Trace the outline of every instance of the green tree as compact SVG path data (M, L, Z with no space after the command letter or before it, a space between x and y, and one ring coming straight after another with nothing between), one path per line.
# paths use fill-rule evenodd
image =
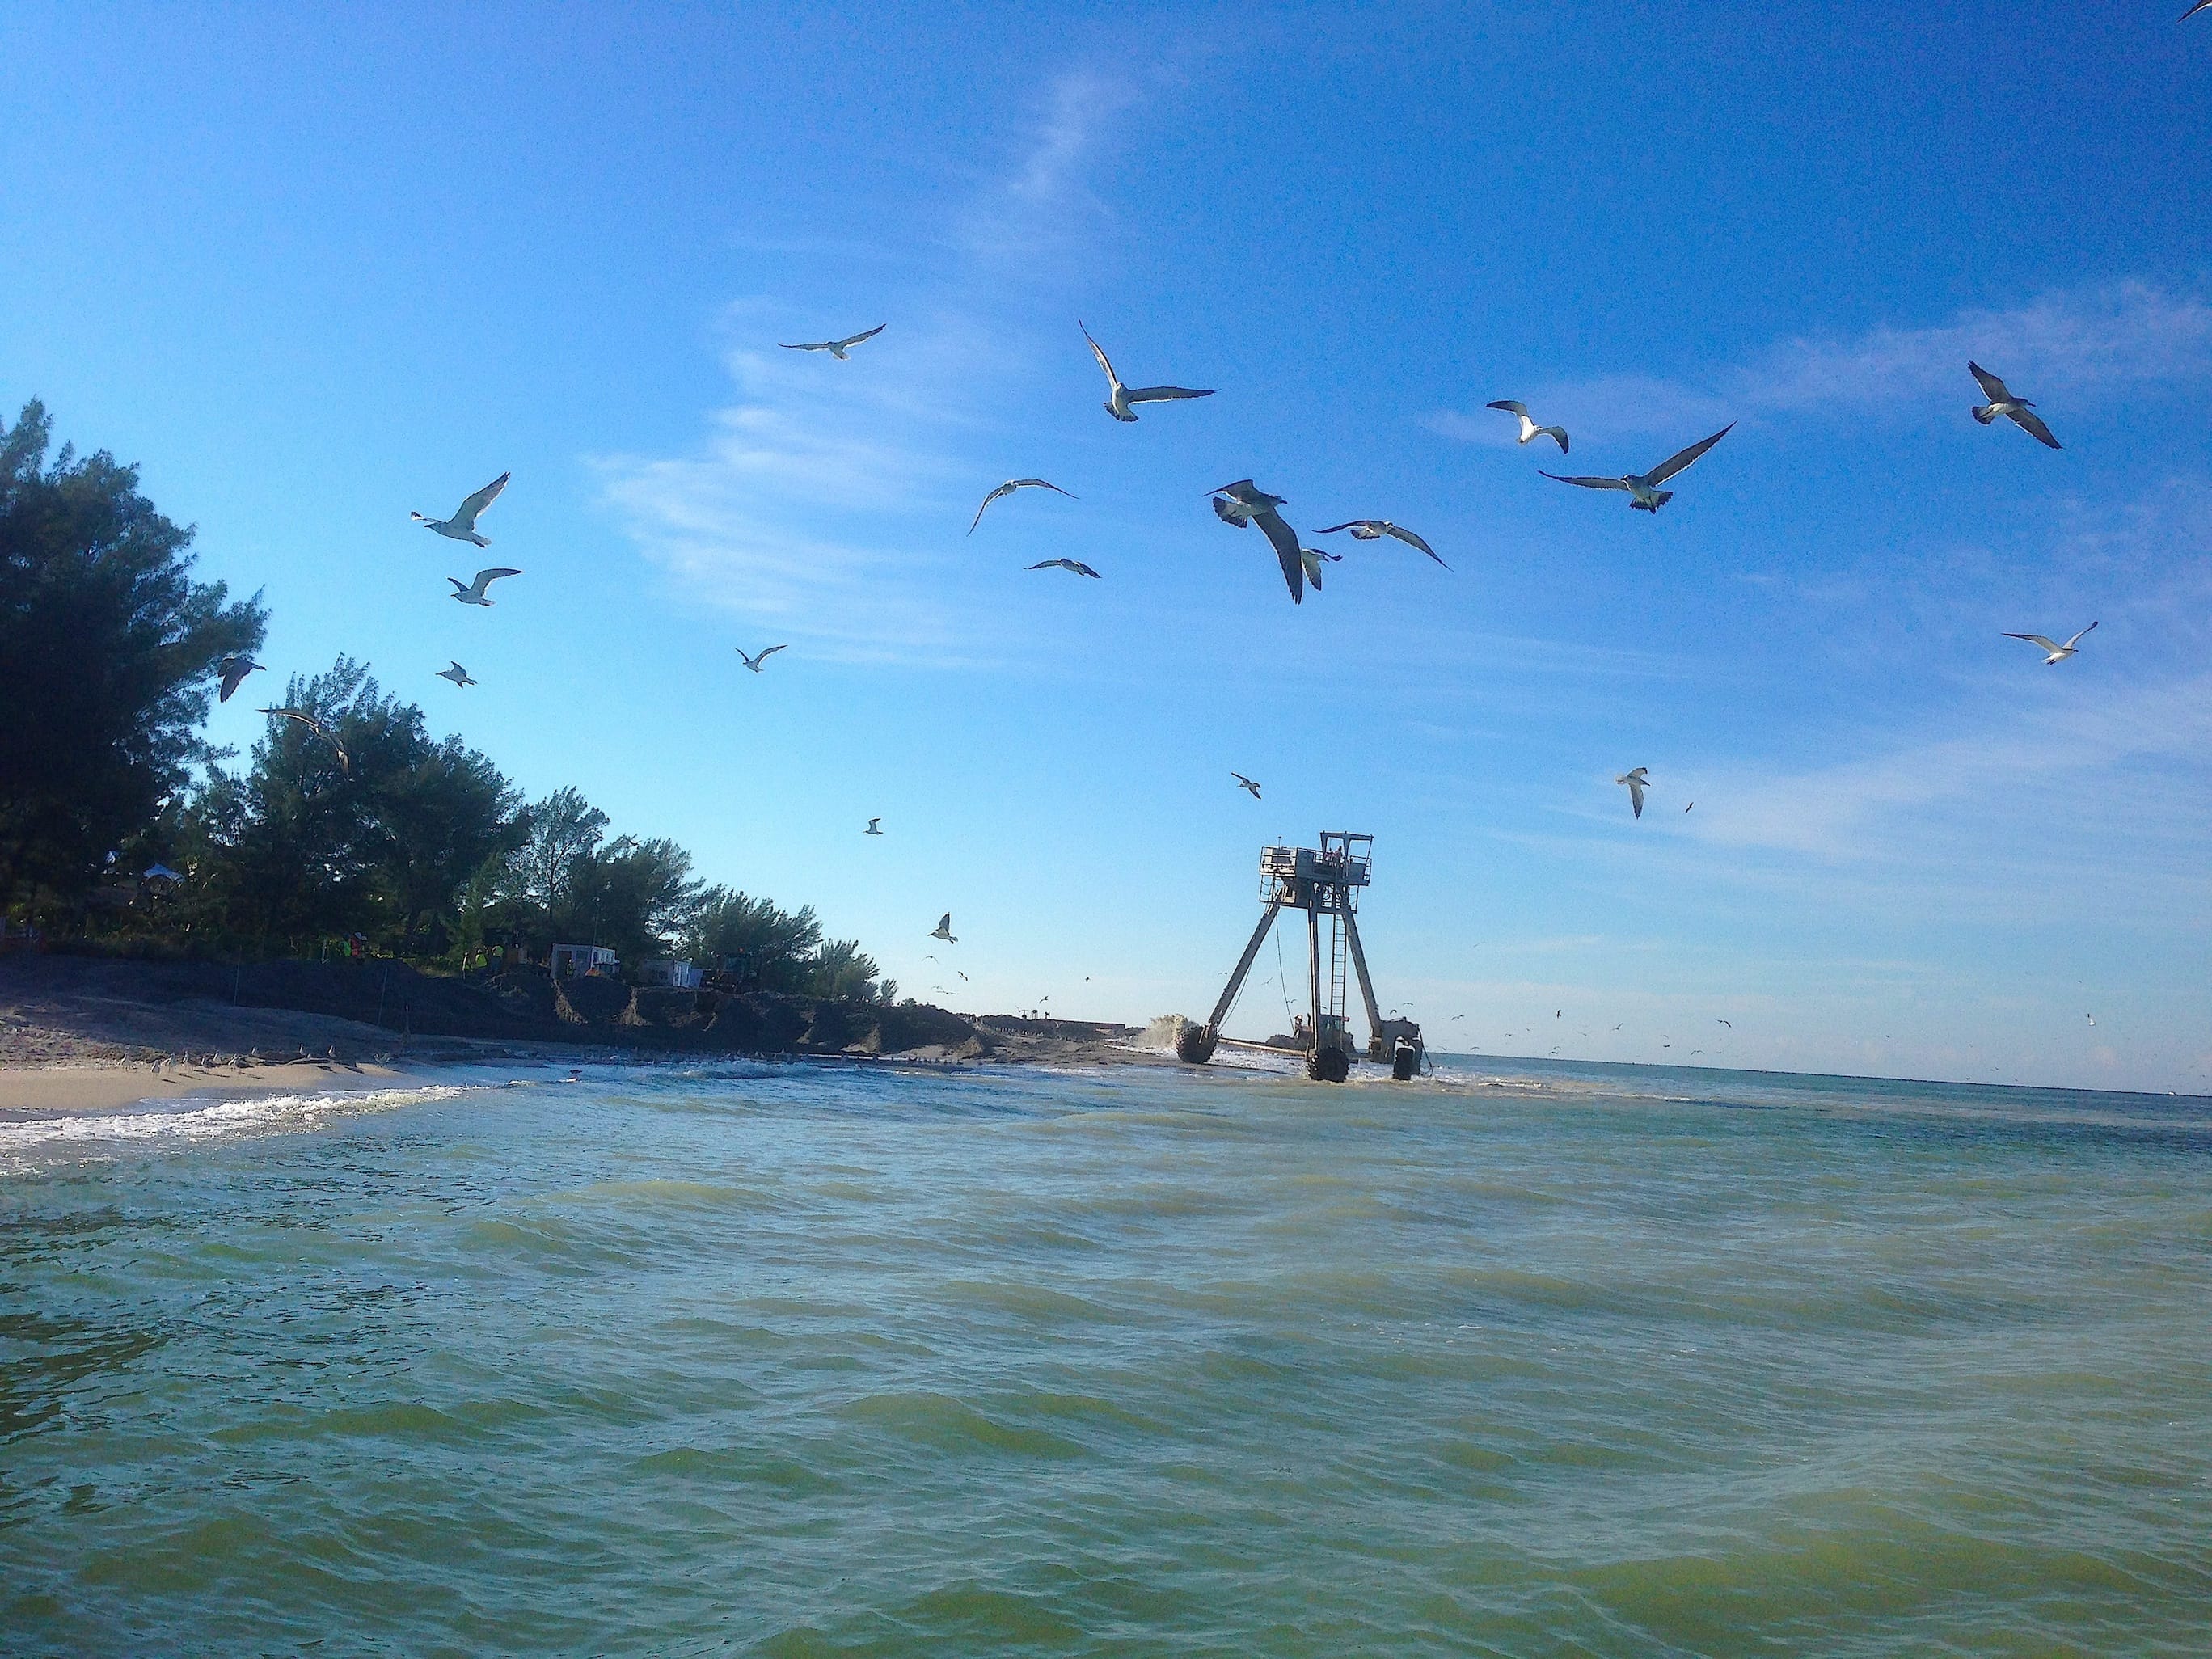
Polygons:
M0 427L0 904L22 904L40 887L67 897L91 887L106 853L153 822L164 799L184 786L191 763L211 754L197 733L208 709L216 665L224 655L258 649L267 621L259 598L229 603L224 585L191 581L191 530L172 523L137 489L138 472L102 451L80 460L68 446L47 465L52 423L41 403L32 399L12 428Z
M798 991L808 988L808 966L823 939L822 927L811 906L787 913L769 900L716 886L702 893L684 939L686 953L706 967L718 967L725 958L736 958L742 972L770 990Z
M190 887L222 912L233 932L299 949L320 937L359 931L386 945L424 954L445 949L470 882L488 863L509 854L523 839L519 796L490 761L452 738L433 741L420 708L384 693L364 665L342 655L327 672L288 681L283 705L313 715L336 737L335 744L292 720L272 717L243 780L216 773L194 802L193 833L185 838Z

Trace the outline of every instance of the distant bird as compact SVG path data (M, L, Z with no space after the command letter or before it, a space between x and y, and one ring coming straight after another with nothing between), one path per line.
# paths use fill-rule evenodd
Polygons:
M1733 428L1734 422L1717 433L1677 453L1644 475L1631 474L1617 478L1566 477L1543 472L1543 476L1586 488L1623 490L1632 495L1631 509L1656 513L1674 493L1657 487L1696 462Z
M1060 487L1040 478L1020 478L1008 480L994 489L983 499L971 524L969 534L972 535L984 512L992 502L1026 488L1040 488L1053 490L1072 499L1078 499Z
M880 817L870 818L863 833L867 836L880 836L884 833L880 828Z
M1445 568L1450 568L1419 535L1387 520L1362 520L1329 527L1317 533L1328 535L1349 529L1356 540L1370 541L1388 535L1422 551Z
M1969 368L1990 401L1985 404L1973 406L1970 412L1978 422L1987 427L1999 416L2005 416L2045 445L2055 450L2063 447L2039 416L2033 412L2034 405L2027 400L2016 398L2009 392L2002 380L1970 361Z
M1062 568L1082 576L1098 579L1100 574L1082 562L1063 557L1043 561L1027 568L1030 571L1050 568Z
M334 732L318 717L306 711L287 708L269 708L257 711L269 716L292 720L304 727L311 735L329 743L335 752L342 774L350 776L350 758Z
M1261 787L1256 781L1232 770L1231 775L1240 787L1250 793L1255 800L1261 799Z
M1079 320L1079 324L1109 384L1109 396L1103 407L1114 418L1124 422L1133 422L1139 418L1130 406L1140 403L1189 399L1214 395L1213 389L1200 390L1169 386L1135 388L1125 387L1097 342L1088 335L1087 328Z
M1647 767L1639 766L1627 774L1617 777L1616 784L1626 786L1630 789L1634 816L1639 819L1643 810L1644 793L1649 785Z
M2084 1015L2091 1027L2096 1024L2093 1014ZM2212 4L2212 0L2203 0L2203 3Z
M1732 1022L1723 1018L1718 1018L1717 1022L1732 1030Z
M1223 520L1240 527L1257 523L1276 552L1285 582L1294 603L1303 604L1304 561L1297 534L1275 510L1286 500L1259 489L1249 477L1217 489L1211 493L1227 501L1216 500L1213 509Z
M768 658L779 651L787 648L787 645L778 645L764 648L757 656L745 653L742 647L734 647L742 659L746 668L756 673L763 672L763 666Z
M1684 809L1685 814L1693 809L1695 804L1692 800Z
M474 685L478 683L455 660L447 671L441 671L436 677L449 679L459 689Z
M2061 645L2041 635L2007 632L2004 636L2027 641L2049 653L2045 659L2045 665L2053 665L2077 653L2077 641L2100 624L2094 622Z
M1555 440L1564 454L1570 448L1568 434L1564 428L1558 426L1539 426L1534 421L1525 404L1516 400L1504 399L1488 403L1487 408L1509 412L1517 416L1519 428L1518 443L1524 445L1536 436L1549 435Z
M951 917L949 910L941 918L936 927L926 935L949 943L957 943L957 939L951 932Z
M826 351L840 361L847 360L849 348L872 337L884 331L887 325L879 325L875 327L853 336L830 341L793 344L778 343L781 349L805 351Z
M466 497L448 520L430 519L417 512L410 512L410 517L432 531L453 539L469 541L480 548L490 545L489 539L475 530L476 519L494 502L507 483L512 473L503 472L498 478Z
M1341 562L1342 556L1331 554L1321 550L1303 546L1300 550L1301 564L1305 578L1317 592L1322 588L1322 565L1323 562Z
M229 654L222 658L216 665L221 676L219 702L227 702L252 672L262 672L264 666L243 655Z
M508 568L491 568L477 571L471 584L465 585L457 578L447 578L457 591L452 597L459 602L477 606L490 606L494 602L485 595L490 581L524 574L522 570Z

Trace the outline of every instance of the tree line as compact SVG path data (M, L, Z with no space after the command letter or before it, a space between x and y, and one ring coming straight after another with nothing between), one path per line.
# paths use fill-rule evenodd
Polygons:
M421 708L385 692L364 665L342 655L325 672L289 678L277 705L313 715L335 742L275 716L241 766L201 736L222 659L258 650L268 624L261 594L234 600L222 583L192 580L191 531L167 520L138 489L137 469L65 447L50 462L51 418L34 398L12 427L0 424L0 902L9 922L57 935L195 952L316 955L339 942L463 969L503 948L538 958L556 942L608 945L629 966L654 955L685 956L711 970L731 960L747 980L771 990L889 1001L896 992L855 940L829 939L811 906L788 912L769 900L695 878L691 855L672 840L612 833L609 816L571 787L530 801L489 758L453 736L433 738Z

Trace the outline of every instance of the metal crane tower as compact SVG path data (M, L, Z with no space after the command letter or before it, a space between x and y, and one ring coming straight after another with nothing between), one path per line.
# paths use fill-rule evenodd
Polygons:
M1343 1082L1347 1077L1355 1051L1346 1020L1347 965L1357 977L1370 1031L1364 1058L1389 1066L1401 1081L1413 1075L1425 1057L1419 1026L1410 1020L1382 1018L1375 996L1355 918L1358 890L1370 883L1372 836L1324 830L1317 849L1275 846L1263 849L1261 859L1262 916L1206 1024L1186 1027L1176 1040L1176 1055L1188 1063L1206 1064L1220 1044L1279 1052L1278 1046L1224 1037L1219 1031L1265 939L1283 909L1301 909L1306 913L1310 1017L1304 1031L1308 1076L1318 1081Z

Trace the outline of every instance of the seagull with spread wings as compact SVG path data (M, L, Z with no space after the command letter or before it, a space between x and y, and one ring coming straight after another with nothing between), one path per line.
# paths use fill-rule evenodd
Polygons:
M2045 665L2054 665L2076 654L2078 641L2098 625L2098 622L2094 621L2087 627L2079 631L2062 644L2038 634L2006 632L2005 636L2022 640L2032 643L2048 653L2045 659Z
M1169 386L1133 388L1123 385L1103 350L1088 333L1087 328L1079 320L1079 327L1084 334L1109 382L1109 396L1103 407L1117 422L1133 422L1139 418L1131 407L1133 404L1190 399L1215 395L1213 389L1200 390Z
M526 574L521 570L510 568L491 568L479 570L471 584L465 585L458 578L447 578L456 590L452 597L458 601L467 605L489 607L495 602L486 596L489 585L494 580Z
M1078 499L1060 487L1041 478L1016 478L1003 483L987 495L978 508L968 533L972 536L986 508L994 501L1023 489L1036 488L1052 490L1073 499Z
M1277 554L1283 575L1294 603L1302 604L1304 562L1297 534L1275 510L1287 500L1259 489L1249 477L1215 489L1214 510L1224 521L1241 528L1257 523Z
M1640 765L1627 774L1617 777L1616 784L1628 787L1632 799L1633 816L1640 819L1645 791L1649 787L1648 768Z
M1423 552L1448 570L1449 567L1419 534L1388 520L1360 520L1329 527L1317 533L1328 534L1349 530L1356 540L1370 541L1388 536L1399 540Z
M430 519L418 512L410 512L410 519L422 524L427 529L454 539L470 542L480 548L488 547L490 541L474 528L478 516L490 506L507 484L512 473L504 472L497 478L465 498L450 518L443 520Z
M1554 439L1564 454L1570 448L1568 434L1564 428L1557 425L1541 426L1536 424L1525 404L1515 399L1502 399L1489 403L1486 407L1510 413L1517 417L1519 428L1517 441L1523 446L1535 437L1547 435Z
M1587 488L1626 491L1632 495L1631 509L1656 513L1675 493L1657 487L1687 468L1710 450L1733 428L1734 422L1717 433L1675 453L1647 473L1625 475L1617 478L1587 477L1566 477L1543 472L1544 477Z
M220 675L219 702L227 702L252 672L262 672L264 666L241 654L229 654L220 659L216 665Z
M768 658L778 652L788 647L781 644L764 648L756 655L749 655L740 647L733 647L740 656L746 668L756 674L763 672L763 667Z
M2035 412L2032 402L2013 396L2002 380L1970 361L1969 368L1989 401L1970 409L1974 420L1986 427L2000 416L2008 418L2043 444L2055 450L2063 447L2040 417Z
M458 661L453 661L447 671L441 671L436 677L448 679L459 689L477 684L477 681Z
M1300 551L1302 568L1306 579L1317 592L1322 589L1322 562L1341 562L1342 556L1309 547L1301 547Z
M936 927L926 936L951 943L959 942L951 931L951 917L950 911L944 914Z
M881 822L880 817L870 817L863 834L867 836L880 836L884 834L879 826Z
M779 343L780 348L804 351L826 351L840 361L847 360L849 349L882 332L888 325L879 325L875 327L853 336L834 340L795 344Z
M1063 557L1043 561L1026 568L1031 571L1052 568L1062 568L1081 576L1099 579L1099 573L1082 562Z
M330 744L334 750L342 775L350 777L350 757L331 728L318 717L308 712L289 708L268 708L258 711L268 716L291 720L300 725L311 735Z
M1231 775L1240 787L1249 793L1255 800L1262 798L1261 786L1254 781L1232 770Z

